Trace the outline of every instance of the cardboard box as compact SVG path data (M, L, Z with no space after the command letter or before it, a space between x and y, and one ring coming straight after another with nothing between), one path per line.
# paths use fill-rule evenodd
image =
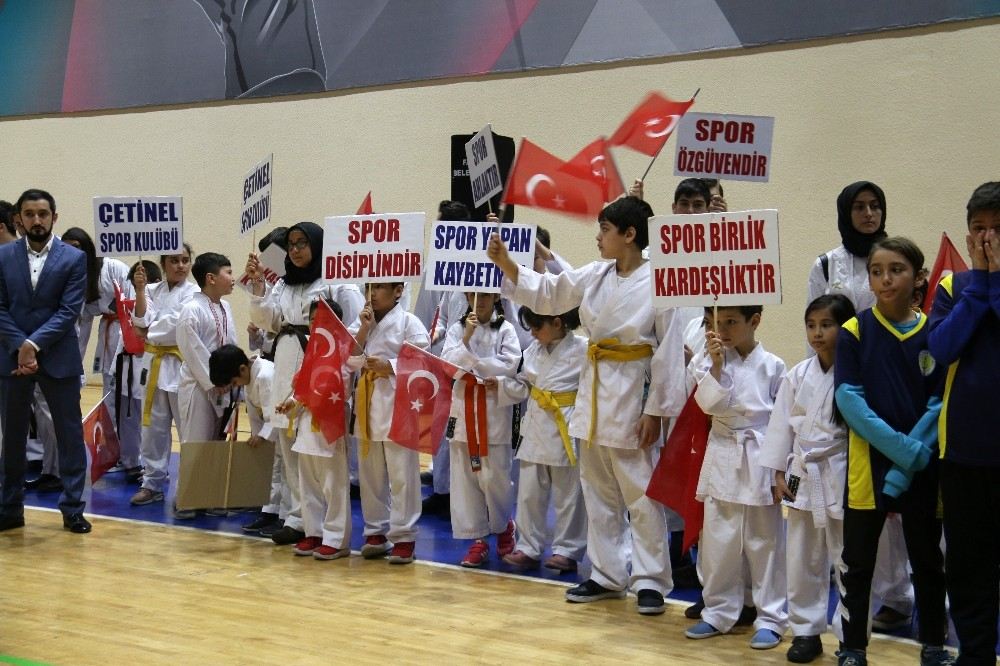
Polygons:
M257 447L251 447L245 442L208 441L204 442L186 442L181 444L180 465L176 497L177 508L181 510L214 508L257 507L269 503L274 453L274 444L267 441Z

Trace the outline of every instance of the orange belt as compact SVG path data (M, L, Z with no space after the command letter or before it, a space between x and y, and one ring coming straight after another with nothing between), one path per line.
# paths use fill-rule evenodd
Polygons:
M486 389L484 385L466 380L464 400L466 434L470 458L488 457L488 432L486 398Z

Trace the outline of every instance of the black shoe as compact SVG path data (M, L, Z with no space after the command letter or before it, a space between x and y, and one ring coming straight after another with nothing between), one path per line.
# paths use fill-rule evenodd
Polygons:
M743 606L739 616L735 624L736 627L752 626L757 618L757 609L753 606Z
M69 515L64 515L63 520L63 527L74 533L81 534L91 533L92 529L92 524L84 517L82 513L76 513Z
M429 486L433 485L433 472L429 471L425 471L420 473L420 479L421 485Z
M866 652L858 650L850 650L841 648L837 653L838 661L838 666L867 666Z
M810 663L823 653L823 649L821 640L819 636L798 636L793 638L792 643L786 654L787 661L794 663Z
M350 486L349 496L351 500L361 500L360 486L352 483Z
M292 528L289 526L285 525L271 536L273 542L278 545L288 545L296 543L305 538L305 534L303 531Z
M143 467L137 466L125 470L125 479L127 484L141 484L143 477Z
M665 609L664 599L661 593L655 590L645 589L637 592L637 604L639 613L645 615L658 615L664 613Z
M422 503L422 515L433 515L445 519L450 519L450 494L431 493Z
M55 492L63 490L63 485L59 477L51 474L41 474L38 478L27 481L23 484L26 490L32 490L38 492Z
M705 606L703 599L700 599L694 604L685 609L684 614L687 619L700 619Z
M258 533L261 537L270 538L276 533L282 529L284 525L284 520L279 519L268 526L259 529Z
M243 524L241 528L243 532L254 534L259 533L264 529L272 525L276 525L280 523L278 515L271 513L262 512L255 520L247 524Z
M875 614L872 619L872 630L882 632L893 632L908 627L911 623L912 619L912 615L907 615L887 605L883 605Z
M0 515L0 531L4 531L24 527L25 523L23 515L18 516L8 515Z
M605 588L594 581L589 579L576 586L566 590L565 594L567 602L578 603L583 603L596 601L604 599L620 599L626 597L626 592L623 590L616 591Z
M673 569L672 576L675 589L701 589L702 585L698 578L696 568L694 564L690 564Z

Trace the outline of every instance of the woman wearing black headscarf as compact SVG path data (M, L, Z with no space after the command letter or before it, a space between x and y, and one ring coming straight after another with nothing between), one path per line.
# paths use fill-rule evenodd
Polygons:
M345 325L350 326L357 318L364 304L364 298L356 285L333 285L325 283L322 277L323 249L323 229L313 222L299 222L289 228L285 237L285 275L268 291L265 285L262 270L257 254L251 254L245 270L252 280L250 312L252 322L263 331L276 335L274 350L274 376L271 390L272 400L277 404L291 395L294 375L302 363L309 324L310 305L317 300L331 299L340 305ZM304 538L299 475L298 454L292 450L296 437L289 436L287 427L281 427L280 415L272 416L278 439L277 452L282 456L284 477L291 498L290 507L282 529L273 534L272 539L278 544L292 544Z
M820 295L838 293L848 296L858 312L873 306L876 300L868 284L867 259L872 245L876 240L887 237L885 230L886 206L885 196L880 186L868 181L859 181L845 187L837 198L838 228L843 244L817 257L809 276L807 305Z

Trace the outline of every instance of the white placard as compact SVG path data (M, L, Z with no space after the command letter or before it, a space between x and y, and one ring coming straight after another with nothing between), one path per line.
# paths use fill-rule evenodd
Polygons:
M499 268L487 257L486 250L490 235L494 232L499 232L513 260L518 264L529 268L533 266L536 226L519 224L453 221L437 221L433 224L428 256L425 288L430 291L471 291L491 293L499 293L503 275Z
M273 154L270 154L267 158L256 165L247 173L242 182L242 202L240 228L241 236L249 233L258 227L268 224L271 217L271 195L273 172Z
M720 213L655 216L649 219L650 256L654 307L660 308L680 306L722 306L780 304L781 298L778 210L749 210Z
M684 177L701 177L760 182L767 182L770 176L774 117L692 113L687 113L681 120L675 133L676 145L674 175Z
M424 229L427 215L422 212L409 213L382 213L369 215L335 216L325 218L323 275L326 282L334 284L368 282L406 282L420 280L423 270Z
M181 196L94 196L93 202L96 256L109 257L145 255L170 255L183 253L183 201Z
M279 246L272 243L260 254L259 258L260 266L263 271L263 276L267 284L273 287L280 278L284 276L285 270L284 260L287 253ZM238 280L238 284L248 292L252 292L249 275L244 272Z
M488 125L470 139L465 145L468 169L475 207L478 208L484 204L493 196L503 190L503 186L493 140L491 125Z

